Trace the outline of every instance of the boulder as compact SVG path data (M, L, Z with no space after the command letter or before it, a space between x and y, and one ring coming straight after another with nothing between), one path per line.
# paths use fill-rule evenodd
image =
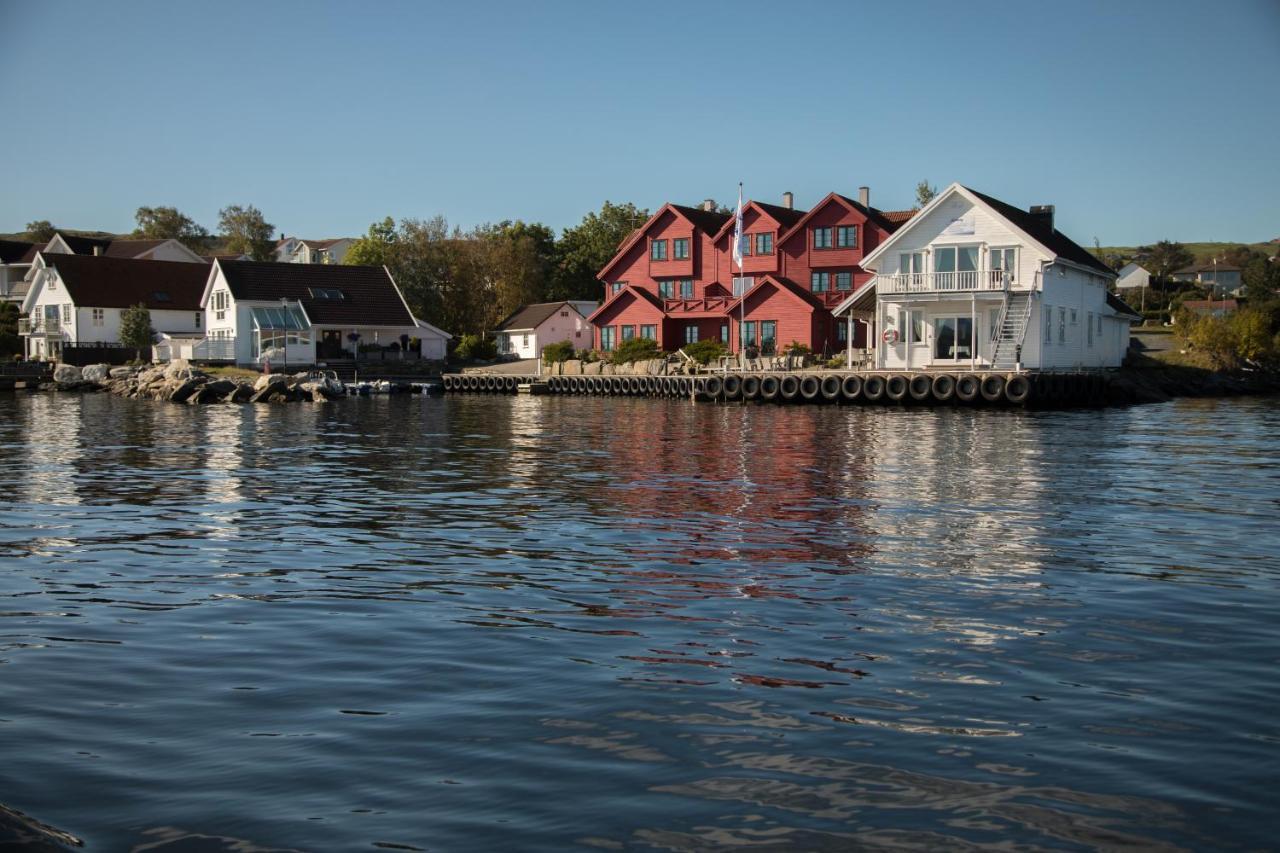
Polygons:
M580 360L571 359L561 363L561 375L581 375L583 365Z
M585 363L582 369L583 374L586 375L598 376L602 374L603 363L599 362Z
M117 380L130 378L137 373L136 369L131 367L114 367L109 370L108 374L111 379Z
M275 377L269 374L263 374L256 379L253 385L253 389L256 391L261 391L280 377Z
M193 373L192 369L188 360L184 359L174 359L168 363L168 365L162 368L165 377L171 379L190 379Z
M234 390L225 398L225 402L240 403L248 402L254 394L254 388L248 384L238 384Z
M207 383L189 398L188 402L195 404L200 404L220 402L237 388L236 382L224 379Z
M271 398L276 396L287 397L288 391L288 383L285 379L275 378L256 391L250 398L248 402L267 402Z
M190 378L179 384L170 391L167 396L170 401L177 402L185 402L195 394L202 387L204 383L203 379Z
M105 364L88 365L82 369L82 380L89 382L102 383L108 378L110 370L110 366Z
M78 382L82 380L82 369L76 366L64 364L60 364L54 371L54 381L60 385L65 385Z

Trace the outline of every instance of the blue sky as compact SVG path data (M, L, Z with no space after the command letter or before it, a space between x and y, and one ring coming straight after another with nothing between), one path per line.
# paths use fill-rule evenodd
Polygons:
M130 230L139 205L174 205L212 230L223 205L255 204L286 233L315 237L362 233L374 219L442 215L463 226L515 217L563 228L610 199L653 208L665 201L731 200L741 179L749 196L777 202L786 189L805 207L832 189L851 194L869 184L875 206L909 207L920 178L941 186L956 180L1020 206L1053 202L1061 228L1082 244L1133 244L1161 239L1254 241L1280 237L1280 3L1272 0L1225 2L939 3L547 3L35 2L0 0L0 88L10 109L0 148L7 167L0 199L0 231L15 231L36 218L79 229Z

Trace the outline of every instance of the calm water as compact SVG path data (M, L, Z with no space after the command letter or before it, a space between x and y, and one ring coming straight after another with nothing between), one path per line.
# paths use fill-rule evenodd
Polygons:
M372 398L326 405L185 407L96 396L0 395L0 459L8 476L0 538L0 803L84 839L88 850L645 849L1053 848L1253 848L1273 846L1280 773L1280 401L1186 402L1103 412L1030 414L811 407L720 407L644 399Z

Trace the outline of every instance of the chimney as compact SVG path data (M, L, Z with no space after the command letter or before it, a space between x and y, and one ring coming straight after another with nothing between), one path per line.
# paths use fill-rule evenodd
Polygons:
M1054 219L1055 209L1054 205L1034 205L1029 208L1029 212L1032 218L1047 229L1051 233L1054 228Z
M708 198L704 200L702 204L702 208L704 211L713 212L716 206L713 199Z
M861 206L865 208L870 208L869 193L869 187L865 186L860 186L858 194L858 200Z
M783 192L782 201L783 206L787 209L793 209L794 201L793 193L790 191Z

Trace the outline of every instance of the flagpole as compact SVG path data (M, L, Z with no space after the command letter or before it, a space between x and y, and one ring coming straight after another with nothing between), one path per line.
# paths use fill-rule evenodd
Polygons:
M743 291L740 301L740 318L739 339L742 371L746 371L746 348L744 336L745 332L745 305L746 287L741 250L742 202L742 193L743 183L739 182L739 196L737 209L735 213L735 243L733 249L733 256L737 258L739 277L743 282L742 287Z

